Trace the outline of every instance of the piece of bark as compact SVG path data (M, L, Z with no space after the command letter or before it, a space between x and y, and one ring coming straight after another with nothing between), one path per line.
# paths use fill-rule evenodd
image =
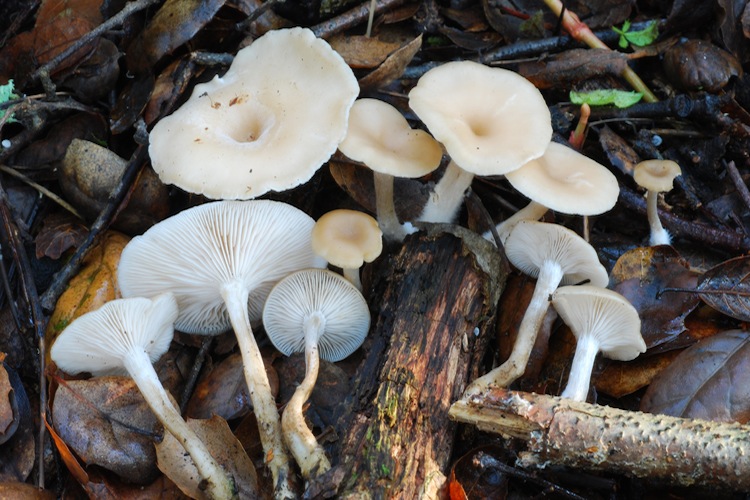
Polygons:
M607 471L643 478L663 480L682 486L699 485L745 491L750 490L750 426L628 411L558 397L498 389L457 401L450 409L451 419L476 425L480 430L526 440L528 450L519 454L518 466L543 468L555 464L590 470Z
M497 248L476 234L460 227L442 225L406 238L400 253L394 259L373 331L371 348L356 377L355 403L347 429L341 440L340 463L330 475L341 478L338 498L434 498L444 486L456 428L447 416L450 404L461 395L470 377L475 374L483 340L491 338L496 306L505 281L508 267Z

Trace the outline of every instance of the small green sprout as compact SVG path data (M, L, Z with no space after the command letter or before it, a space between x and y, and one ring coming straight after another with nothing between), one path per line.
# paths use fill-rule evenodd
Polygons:
M644 94L638 92L609 89L602 89L586 92L581 92L571 91L569 95L571 102L578 105L586 103L591 106L595 106L614 105L619 108L627 108L640 101Z
M19 97L18 95L14 93L14 83L11 78L6 85L0 85L0 104L2 104ZM6 112L4 109L0 109L0 120L4 117ZM8 119L8 123L12 123L16 120L12 116Z
M639 47L643 47L652 44L658 36L658 23L654 20L650 21L644 29L636 31L630 31L631 23L628 19L623 24L622 28L613 27L612 30L620 35L619 40L619 46L624 49L630 45Z

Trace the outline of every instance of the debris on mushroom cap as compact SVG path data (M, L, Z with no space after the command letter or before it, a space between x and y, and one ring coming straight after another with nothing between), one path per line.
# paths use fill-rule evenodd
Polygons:
M202 194L210 198L237 199L255 198L271 190L282 191L306 182L335 151L346 132L349 110L360 89L347 63L325 41L317 38L308 28L292 28L270 31L239 52L225 75L196 86L189 100L171 115L158 122L151 132L149 151L154 169L165 183L173 184L191 193Z
M323 359L333 362L339 361L347 357L363 343L370 326L370 315L368 306L364 298L357 288L340 275L324 269L305 269L291 274L277 283L268 296L263 311L263 321L269 338L277 349L288 356L296 352L305 352L304 321L313 314L321 314L324 324L324 331L318 340L319 355Z
M259 319L265 297L275 283L291 272L304 268L325 266L325 262L314 255L310 242L310 235L315 221L302 211L285 203L267 200L213 202L188 209L157 224L142 235L131 240L123 251L118 268L118 282L123 296L149 296L166 291L174 293L181 312L175 323L177 329L188 333L217 334L229 329L230 321L221 291L222 284L240 278L251 292L250 319Z
M370 98L357 99L350 111L347 135L339 145L339 150L351 159L362 162L374 171L404 178L414 178L424 176L437 168L442 158L442 146L429 134L422 130L411 128L402 114L395 108L386 102Z
M660 160L656 159L643 161L637 164L634 170L634 179L638 185L648 190L660 192L667 192L672 189L674 179L681 174L681 168L676 162L669 160Z
M585 240L569 229L556 224L534 221L523 220L518 222L513 228L505 243L505 251L509 260L514 266L532 277L536 277L543 262L547 260L553 260L559 263L562 267L564 274L562 284L573 284L587 281L596 286L604 287L608 284L609 278L606 270L599 261L595 249Z
M458 61L444 64L426 72L409 94L409 104L437 140L443 144L451 157L461 168L480 176L505 174L542 155L546 149L552 137L551 115L539 90L525 78L509 70L494 68L470 61Z
M613 208L619 196L619 185L617 179L606 167L562 144L551 142L542 156L525 164L520 168L506 174L506 178L515 189L534 201L548 208L562 213L580 215L598 215Z
M319 218L312 230L312 248L315 253L328 261L332 265L346 269L355 269L360 267L366 262L370 262L379 256L382 251L382 234L375 219L367 214L356 210L339 209L328 212Z
M173 337L173 324L178 314L177 304L172 294L164 293L151 299L140 297L113 300L104 304L100 308L78 317L61 333L52 346L50 356L60 369L70 374L89 372L94 376L105 375L124 374L123 359L128 352L135 349L146 351L153 363L157 360L168 350Z
M552 305L577 338L582 334L595 335L600 345L599 349L604 356L614 360L629 361L646 351L646 346L641 334L641 322L636 310L626 298L612 290L590 285L559 287L552 296Z

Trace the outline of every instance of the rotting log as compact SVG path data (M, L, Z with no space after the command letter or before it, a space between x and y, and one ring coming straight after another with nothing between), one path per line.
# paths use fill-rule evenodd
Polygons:
M654 479L684 486L698 485L744 491L750 490L750 425L706 421L629 411L551 396L500 389L493 389L484 394L472 396L458 401L450 409L451 419L471 424L484 431L525 440L528 448L519 454L518 466L544 468L553 465L564 465L582 469L613 472L641 478Z
M336 486L338 498L435 498L443 488L457 425L448 418L449 405L460 396L470 377L476 374L482 340L492 337L496 306L507 275L507 264L494 246L476 234L459 227L441 225L408 237L393 263L370 335L372 339L371 347L355 379L355 400L345 432L340 438L340 462L329 477L342 482Z

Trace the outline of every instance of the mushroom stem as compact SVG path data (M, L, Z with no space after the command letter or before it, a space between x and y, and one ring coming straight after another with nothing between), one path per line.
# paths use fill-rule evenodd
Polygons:
M200 438L193 432L179 413L172 404L166 391L162 385L147 353L141 349L132 349L123 360L124 367L135 383L149 406L158 419L164 426L182 445L190 455L195 466L201 476L206 483L206 494L214 499L229 499L238 497L234 482L214 459Z
M549 209L545 206L532 200L524 207L508 218L496 225L496 230L501 242L505 242L515 224L522 220L539 220L546 214ZM490 230L484 233L483 237L491 241L495 240L494 239Z
M280 418L265 370L263 360L252 331L248 311L249 290L240 280L233 280L221 286L221 295L223 299L234 330L242 358L246 382L259 428L260 437L268 466L273 476L275 496L277 498L292 499L296 497L290 484L292 478L288 456L281 439Z
M308 480L326 472L330 469L331 465L322 447L306 424L303 412L303 405L309 398L317 379L319 368L318 340L325 327L325 316L319 312L314 312L304 321L306 371L304 379L296 389L292 397L287 404L281 420L283 438L300 467L303 477Z
M657 208L658 192L654 190L648 190L646 195L647 201L647 216L650 227L650 246L667 245L671 244L671 237L667 230L662 225L659 218Z
M358 291L362 292L363 288L360 277L360 268L342 268L343 276L358 289Z
M391 241L403 241L407 233L406 229L402 226L399 220L395 209L394 198L394 176L374 171L374 186L376 202L376 211L378 224L386 240Z
M548 308L550 296L559 285L564 275L563 269L558 262L548 259L541 265L534 291L519 328L514 346L510 356L503 364L473 381L466 389L465 396L484 393L491 386L506 388L523 374L537 337L538 332Z
M599 344L593 336L589 335L583 334L578 340L567 384L561 396L584 402L586 401L589 390L591 375L596 357L599 351Z
M418 220L423 222L446 223L452 222L455 218L463 200L465 192L470 186L475 175L463 169L451 159L446 169L443 176L438 182L430 196Z

